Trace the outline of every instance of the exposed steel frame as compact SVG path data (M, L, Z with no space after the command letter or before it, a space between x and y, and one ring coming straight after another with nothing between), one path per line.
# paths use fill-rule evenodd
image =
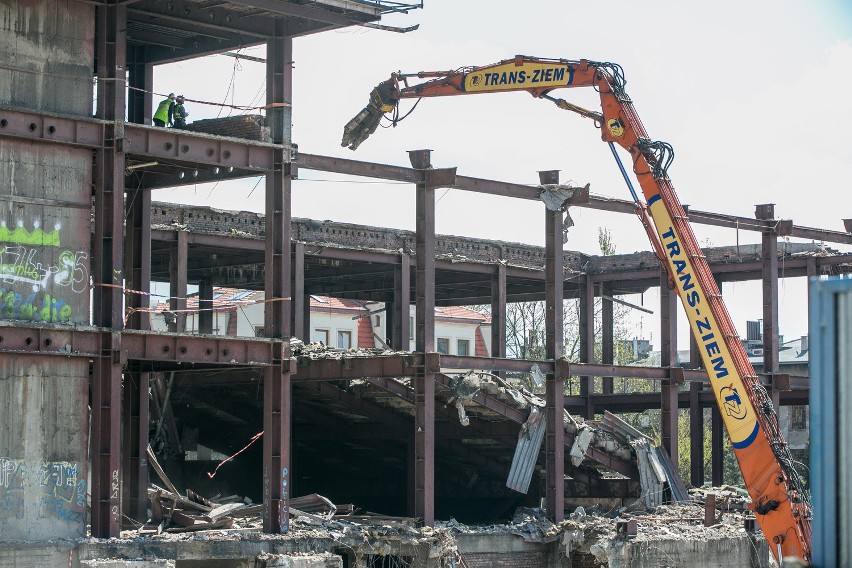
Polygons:
M291 382L326 390L327 381L371 377L378 381L391 377L412 376L416 411L413 451L413 512L429 524L434 521L435 386L440 368L527 371L534 361L505 359L505 317L507 275L545 281L547 361L535 361L547 376L547 504L554 519L562 520L565 433L561 425L562 407L590 415L600 409L663 406L665 445L674 450L676 408L689 408L692 445L703 435L703 408L712 407L712 393L701 389L708 379L704 371L677 369L672 362L658 369L612 365L612 302L604 301L604 353L601 363L593 363L594 328L591 313L597 282L603 295L609 283L625 278L654 282L658 270L589 275L581 286L586 315L582 329L583 363L560 361L562 340L561 301L564 295L561 212L546 212L546 264L544 274L519 268L435 260L435 189L441 187L533 200L540 198L537 187L457 175L454 169L431 169L428 151L411 152L412 168L306 154L293 156L281 106L271 110L274 144L240 141L123 122L125 95L118 76L130 67L132 84L150 87L152 65L141 61L127 62L127 11L157 10L151 1L128 6L109 2L97 6L98 109L96 119L53 115L0 107L0 137L89 148L95 151L93 269L93 329L10 325L0 326L0 352L42 357L84 357L92 360L92 535L98 537L118 536L122 507L118 480L125 478L134 515L144 506L145 468L143 424L147 422L147 372L192 363L199 366L260 367L264 375L264 529L269 532L286 532L290 447ZM293 330L307 335L305 295L311 290L304 280L305 256L370 259L398 266L394 287L393 346L408 346L409 255L339 250L311 251L299 242L291 252L290 186L298 168L408 182L417 186L416 306L417 347L415 355L295 363L284 340ZM185 309L189 244L219 245L264 252L267 269L266 339L217 338L124 330L122 279L141 292L150 284L151 240L174 240L172 310ZM234 169L237 175L266 174L266 241L150 230L150 193L125 187L125 164L128 159L159 159L194 167ZM807 403L807 379L778 373L777 301L778 285L777 236L787 236L852 245L852 233L801 227L776 219L771 206L758 206L758 219L689 210L690 222L762 232L763 261L718 267L719 281L760 277L764 293L764 336L769 347L762 382L771 386L774 403ZM491 275L491 304L495 320L491 338L492 358L438 356L434 351L435 268ZM292 38L299 30L288 29L281 18L255 19L257 24L233 30L268 42L267 104L292 100ZM612 376L633 377L664 381L662 398L612 394ZM133 387L125 415L129 444L124 477L121 472L121 388L123 367L127 364ZM816 275L822 267L852 260L846 257L794 259L785 263L786 275ZM591 197L570 203L574 206L634 214L633 201ZM721 423L715 408L712 423L712 481L721 484ZM132 96L130 120L149 122L150 94ZM224 26L224 12L214 10L212 19L174 17L186 26ZM563 397L564 377L582 375L584 391L581 397ZM488 397L479 402L518 423L520 416ZM666 353L676 352L670 311L663 332ZM700 454L693 450L692 483L704 481ZM144 329L147 317L141 310L129 318L127 327ZM123 233L125 219L121 188L129 191L126 242ZM603 393L593 393L593 377L605 377ZM677 392L677 383L689 380L690 392ZM541 183L552 182L556 172L542 172ZM180 315L173 331L184 331L184 318ZM136 297L129 306L142 307L144 300ZM610 467L620 472L626 467L613 461Z
M94 283L92 312L94 324L103 329L97 357L93 361L91 384L91 534L102 537L119 537L121 518L121 405L122 381L121 332L124 326L122 308L122 292L124 264L124 172L125 156L120 140L124 137L123 122L125 103L123 76L126 65L126 6L105 2L96 8L98 33L96 47L98 65L97 116L104 123L96 148L94 177L95 231L93 246L92 273ZM44 133L51 135L49 125Z

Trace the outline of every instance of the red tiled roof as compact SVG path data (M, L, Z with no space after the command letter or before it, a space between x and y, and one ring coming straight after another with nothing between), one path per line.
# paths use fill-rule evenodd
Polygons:
M363 317L358 320L358 330L357 347L370 349L375 348L375 343L373 335L373 329L370 317Z
M251 291L242 289L218 287L213 289L213 299L212 303L214 309L231 308L241 305L246 305L256 303L263 300L265 293L261 290L257 290ZM187 309L197 310L199 306L199 297L198 293L194 293L187 296L186 301ZM170 309L168 300L158 302L154 310L156 312L168 311Z
M435 319L439 321L449 321L461 319L483 323L490 323L490 316L468 308L460 306L441 306L435 308Z
M337 312L339 311L350 312L354 311L363 312L367 310L363 303L356 300L346 299L315 295L310 296L310 310L317 310Z
M477 325L477 329L475 335L475 356L480 357L487 357L489 356L486 344L483 336L482 327Z
M228 336L237 336L237 332L238 328L237 324L238 314L237 309L233 309L228 312L229 313L226 334Z

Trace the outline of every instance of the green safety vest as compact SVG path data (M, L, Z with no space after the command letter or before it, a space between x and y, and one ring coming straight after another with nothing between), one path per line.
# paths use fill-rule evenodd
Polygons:
M165 123L169 123L169 108L173 100L167 98L161 102L159 104L153 118L163 121Z

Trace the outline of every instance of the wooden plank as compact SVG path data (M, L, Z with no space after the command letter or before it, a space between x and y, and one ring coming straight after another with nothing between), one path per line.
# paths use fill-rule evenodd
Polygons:
M167 476L158 461L152 448L149 444L146 452L150 466L165 485L168 490L172 493L178 495L179 492Z

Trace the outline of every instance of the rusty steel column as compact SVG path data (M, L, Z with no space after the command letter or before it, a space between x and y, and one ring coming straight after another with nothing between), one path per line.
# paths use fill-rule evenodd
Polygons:
M435 188L426 183L426 170L431 168L429 149L408 152L413 168L420 169L424 180L416 185L416 331L415 335L416 351L420 353L435 352L434 324L435 318ZM413 383L415 398L414 471L415 482L414 515L422 518L427 527L434 525L434 464L435 394L434 375L427 373L427 369L418 367Z
M414 443L413 438L409 438L406 442L406 457L408 466L406 469L406 486L408 489L406 497L406 510L409 516L414 516L416 491L415 465L416 461Z
M120 453L122 360L121 355L121 331L123 327L123 284L124 174L125 158L121 141L124 134L126 47L126 6L114 4L102 4L97 7L97 117L106 121L104 146L95 151L95 198L94 203L95 237L93 245L93 324L104 329L101 346L101 356L93 362L92 386L91 493L91 535L98 538L118 537L120 529L121 499L120 493L121 465Z
M146 451L148 446L149 408L149 373L138 371L126 373L122 410L124 456L122 462L123 504L122 513L132 520L144 523L147 519L148 489L148 467ZM151 192L130 190L125 194L125 228L126 248L125 263L126 287L135 292L125 296L126 305L130 312L126 321L129 329L151 330L150 303L151 261Z
M607 297L611 297L611 284L600 283L602 310L602 327L601 354L601 364L614 364L614 302ZM613 394L614 388L614 379L611 377L602 377L602 394Z
M779 372L779 333L778 310L778 257L777 234L774 229L762 231L762 271L763 337L763 373L773 376ZM769 204L757 205L755 215L758 220L774 220L774 204ZM769 392L777 414L780 404L780 392L776 387L775 381L773 380Z
M306 341L311 341L311 314L310 305L311 295L309 291L305 290L302 298L302 302L304 306L302 321L302 325L305 333Z
M274 168L266 173L265 308L264 326L266 338L283 339L280 359L264 370L263 513L263 531L269 533L284 533L289 531L289 486L291 467L291 376L289 340L291 331L291 169L283 148L278 151ZM292 38L285 35L286 23L280 18L275 20L275 37L267 41L267 104L271 106L267 116L274 144L290 143L291 121L290 104L292 100L292 71L293 51Z
M393 349L404 350L410 350L411 327L410 322L410 258L409 254L401 253L394 267L394 287L392 308L388 314L388 323L392 326L391 337Z
M123 401L123 448L125 449L122 462L124 475L123 484L124 514L133 520L143 523L147 520L148 491L148 469L147 452L150 417L149 410L149 386L150 374L134 369L125 374L125 385Z
M292 289L293 307L292 311L293 319L292 326L293 336L302 340L306 343L310 342L310 328L305 326L306 315L305 312L310 310L309 301L309 297L305 292L305 250L304 243L300 242L295 242L293 248Z
M724 442L723 421L717 405L713 404L711 418L711 482L713 486L721 486L724 482Z
M213 293L214 289L209 277L205 276L199 280L198 301L198 323L197 330L199 334L214 334L214 328Z
M123 514L129 518L143 523L147 520L148 488L148 472L147 455L149 418L149 374L137 370L126 375L122 409L123 443L125 450L122 462L123 468ZM151 330L150 304L151 262L151 191L134 191L132 187L125 195L125 230L126 246L125 264L126 288L135 292L124 296L128 310L127 327L131 329Z
M699 397L702 390L702 384L698 381L689 383L690 391L690 405L689 409L690 417L690 482L693 487L699 487L703 485L705 472L704 463L704 416Z
M668 287L668 275L664 269L660 276L661 344L661 366L670 368L677 367L677 294ZM670 378L661 381L661 444L669 454L673 462L677 464L678 456L678 382Z
M723 484L724 474L724 426L722 418L716 403L711 405L711 482L713 486L719 486ZM723 283L718 275L714 276L720 293L724 298L723 287Z
M580 284L579 311L579 358L582 363L593 363L595 338L594 327L594 282L587 274ZM580 381L580 396L584 398L585 406L584 417L588 419L594 419L594 376L581 376Z
M545 209L545 338L546 358L555 361L562 358L564 346L564 326L563 301L564 295L563 212ZM564 421L564 378L555 372L546 374L546 422L545 445L546 475L546 502L548 515L557 523L564 520L565 474ZM541 171L539 175L541 185L559 183L559 171Z
M495 272L492 276L491 287L491 340L490 351L492 357L506 357L506 328L507 324L506 289L507 285L506 280L506 266L500 262L496 267Z
M129 313L126 326L128 329L151 330L151 318L148 309L150 304L151 262L151 191L135 191L131 189L127 192L125 202L126 212L125 233L127 254L125 260L126 287L135 293L126 294L126 302Z
M698 369L702 368L702 361L700 353L698 344L695 338L694 333L690 332L689 336L690 340L690 360L688 368L693 369ZM718 279L717 282L718 285Z
M188 231L176 231L176 244L170 251L170 291L169 306L175 317L174 322L168 324L168 331L182 333L186 331L187 305L188 249Z
M153 97L152 91L153 85L153 65L145 62L145 46L129 46L128 77L129 87L127 95L128 99L127 108L128 122L148 125L152 125Z

